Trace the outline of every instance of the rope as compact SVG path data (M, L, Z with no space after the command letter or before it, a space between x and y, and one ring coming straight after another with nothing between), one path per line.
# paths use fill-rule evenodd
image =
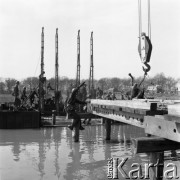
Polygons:
M37 69L40 63L41 58L39 57L41 56L39 56L35 70L34 75L35 77L37 70Z
M138 0L138 11L139 25L139 38L140 38L142 31L142 21L141 8L141 0Z
M138 11L139 25L139 38L141 36L142 30L142 11L141 4L141 0L138 0ZM150 10L150 0L148 0L147 7L148 5L148 36L151 41L151 25Z
M148 34L150 41L151 39L151 24L150 11L150 0L148 0Z

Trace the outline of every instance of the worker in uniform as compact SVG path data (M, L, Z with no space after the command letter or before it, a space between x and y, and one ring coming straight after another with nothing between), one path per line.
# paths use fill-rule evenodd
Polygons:
M77 99L77 95L81 87L85 85L85 82L84 82L77 87L72 89L72 91L69 98L68 98L65 107L66 105L65 109L68 114L73 117L73 121L72 125L71 125L67 127L71 130L73 130L73 129L80 121L80 125L79 129L81 130L84 130L84 127L82 127L81 122L80 116L76 113L76 104L82 104L86 105L87 103L83 101L79 101L81 100Z
M96 91L96 99L102 99L103 92L102 91L102 90L98 87Z
M111 100L117 100L115 93L113 92L111 95Z
M13 91L12 95L16 97L15 98L14 105L16 111L20 106L21 104L21 101L19 97L19 83L20 85L19 81L16 81L16 83L13 89Z
M29 97L31 106L33 106L35 99L35 97L38 97L38 95L35 88L33 88L30 93Z
M137 99L144 99L144 93L145 89L144 88L140 88L141 85L145 78L145 74L144 77L140 83L139 84L135 83L134 82L134 77L129 73L130 78L131 76L132 82L132 88L131 92L130 99L136 98Z
M23 102L26 98L27 99L26 91L26 87L24 85L23 90L21 95L21 99Z

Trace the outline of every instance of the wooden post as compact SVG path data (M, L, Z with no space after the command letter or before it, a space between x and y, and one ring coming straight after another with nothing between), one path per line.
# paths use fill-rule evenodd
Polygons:
M144 137L133 139L132 140L132 141L134 145L134 152L135 154L140 153L147 153L158 152L162 152L172 150L170 151L180 149L180 143L173 141L162 138L156 137L151 136L153 137Z
M106 140L110 140L111 130L111 120L106 118L105 117L105 121L106 135Z
M57 124L56 123L56 110L52 110L52 115L53 125Z
M164 160L164 151L171 150L176 150L180 148L180 143L162 138L156 137L142 137L144 138L139 138L133 139L134 149L134 153L147 153L149 158L149 162L145 168L145 176L144 178L146 179L150 178L150 180L162 180L163 178Z
M79 132L80 122L78 123L77 124L74 128L75 129L74 134L74 142L79 142Z
M164 162L164 152L151 152L153 153L148 153L150 162L149 163L149 176L150 180L163 180L163 176ZM152 163L152 167L151 165Z

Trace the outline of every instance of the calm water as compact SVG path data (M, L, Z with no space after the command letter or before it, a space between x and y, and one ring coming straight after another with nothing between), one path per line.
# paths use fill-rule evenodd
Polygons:
M79 179L88 180L107 179L107 159L114 157L120 158L125 157L129 157L129 159L124 167L126 169L134 162L138 162L147 161L147 157L143 154L134 156L131 151L132 147L130 140L132 138L144 136L144 132L142 129L126 125L113 125L112 130L111 141L107 142L105 140L105 133L104 126L100 125L101 126L86 126L85 131L81 131L80 136L80 143L74 143L73 138L73 133L67 127L48 128L24 130L0 130L0 180L38 180L42 179L51 180L62 179L71 180ZM119 179L124 179L120 176L119 174Z

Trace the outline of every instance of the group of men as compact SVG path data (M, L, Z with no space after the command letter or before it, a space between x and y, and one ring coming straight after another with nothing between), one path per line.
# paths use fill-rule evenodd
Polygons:
M35 98L38 97L38 93L37 93L35 88L34 88L31 90L29 95L27 97L27 90L25 86L24 86L21 94L20 95L19 84L20 84L19 81L16 81L15 86L14 86L12 95L15 97L14 105L14 109L17 110L21 107L23 107L27 105L27 100L29 100L31 108L34 104Z
M145 88L142 88L141 85L143 82L145 78L145 74L144 76L140 83L139 84L134 82L134 78L131 74L130 72L129 75L131 78L131 89L129 91L125 92L121 92L122 98L120 99L125 100L131 100L135 98L138 99L144 99L144 94ZM96 99L114 100L116 100L116 96L115 96L114 92L104 92L98 87L96 91Z

